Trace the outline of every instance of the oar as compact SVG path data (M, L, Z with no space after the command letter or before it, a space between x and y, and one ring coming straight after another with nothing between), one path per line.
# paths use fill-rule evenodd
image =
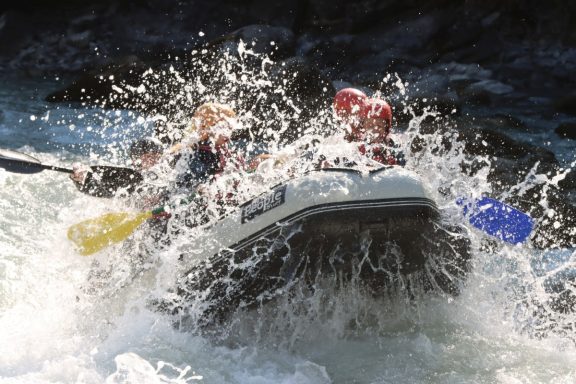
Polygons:
M472 203L468 202L464 199L459 199L457 203L463 206L464 214L468 217L470 224L486 233L499 239L512 244L516 244L524 242L531 234L534 224L533 219L528 215L500 201L488 197L484 197Z
M117 213L108 213L100 217L83 221L70 227L67 234L68 238L76 245L81 255L90 255L95 253L112 244L120 242L124 240L132 234L142 223L151 218L169 217L169 213L166 212L164 206L150 211L139 213L129 213L125 212Z
M81 222L70 227L68 231L68 237L78 248L81 255L91 255L112 244L123 241L133 233L142 223L151 218L170 217L163 206L154 210L140 213L108 213L100 217ZM531 233L533 226L533 219L526 214L500 201L486 197L472 203L466 203L464 199L459 199L458 204L464 205L464 212L468 217L471 224L481 230L504 241L515 244L525 241Z
M31 156L15 151L3 149L0 149L0 167L5 169L9 172L24 174L32 174L41 172L44 170L52 170L67 173L72 173L73 169L64 168L56 166L43 164L37 159Z
M45 170L51 170L66 173L73 173L72 169L51 165L43 164L37 159L29 155L10 150L0 149L0 168L4 168L9 172L24 174L32 174L41 172ZM110 184L116 188L125 187L130 187L142 182L143 178L140 172L129 168L110 166L90 166L91 173L97 174L101 184L105 185Z

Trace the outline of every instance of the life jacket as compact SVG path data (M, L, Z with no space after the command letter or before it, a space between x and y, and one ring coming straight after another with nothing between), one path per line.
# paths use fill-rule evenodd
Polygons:
M210 141L203 141L193 146L193 151L188 162L189 171L192 177L198 181L204 182L208 180L212 177L221 174L231 160L236 160L236 165L243 168L243 160L238 156L234 156L227 146L222 146L216 149Z
M406 164L405 157L403 152L399 150L399 146L395 144L389 137L386 144L361 144L357 147L360 153L367 156L373 160L385 165L400 165L404 166Z
M233 167L240 170L245 166L243 157L232 152L226 145L216 148L210 141L206 140L195 144L192 148L192 152L188 154L188 158L185 164L185 171L181 173L177 178L177 187L186 189L191 192L194 192L199 184L210 182L222 174L227 167ZM217 192L216 197L217 201L231 200L239 182L237 179L232 187L234 191Z

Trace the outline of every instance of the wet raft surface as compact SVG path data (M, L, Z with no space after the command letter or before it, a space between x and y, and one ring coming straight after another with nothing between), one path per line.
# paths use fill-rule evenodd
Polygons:
M367 294L376 296L390 293L398 289L435 291L445 294L456 295L469 267L469 240L459 233L458 228L443 226L434 202L426 198L411 197L356 201L309 206L255 233L251 237L221 251L209 258L196 264L181 277L174 291L173 300L165 300L159 305L161 309L177 315L181 326L188 324L209 326L229 320L238 308L256 307L283 295L290 295L292 290L304 288L313 294L319 281L328 282L338 289L345 289L352 284L359 286Z

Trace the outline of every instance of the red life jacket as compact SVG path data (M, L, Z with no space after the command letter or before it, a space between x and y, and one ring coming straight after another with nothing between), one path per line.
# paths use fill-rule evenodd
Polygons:
M360 144L358 148L361 154L365 155L374 160L382 164L387 165L397 165L397 161L395 157L389 152L385 145L381 144L369 146L371 147L367 148L365 144Z

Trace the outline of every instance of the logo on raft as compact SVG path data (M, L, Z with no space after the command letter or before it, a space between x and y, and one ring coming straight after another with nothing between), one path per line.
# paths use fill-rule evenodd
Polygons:
M253 218L281 205L285 202L286 184L275 189L271 192L263 196L254 199L248 202L243 206L241 215L241 223L243 224L248 221L253 219Z

